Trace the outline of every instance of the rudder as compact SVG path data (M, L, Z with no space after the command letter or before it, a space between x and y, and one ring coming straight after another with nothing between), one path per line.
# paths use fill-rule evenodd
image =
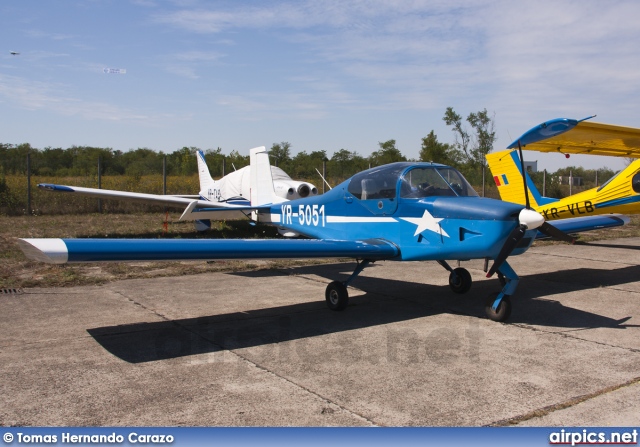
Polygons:
M216 181L212 178L204 157L204 153L199 149L196 154L198 165L198 170L200 186L200 191L205 191L214 185L215 185Z
M487 154L486 157L487 161L502 200L514 203L526 205L522 173L520 165L520 160L516 150L508 150ZM541 196L528 174L525 172L529 194L530 205L535 208L554 201L555 200Z

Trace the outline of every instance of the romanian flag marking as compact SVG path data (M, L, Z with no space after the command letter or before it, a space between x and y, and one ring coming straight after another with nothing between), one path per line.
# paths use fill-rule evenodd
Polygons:
M502 174L501 176L494 176L494 180L497 186L504 186L509 184L506 174Z

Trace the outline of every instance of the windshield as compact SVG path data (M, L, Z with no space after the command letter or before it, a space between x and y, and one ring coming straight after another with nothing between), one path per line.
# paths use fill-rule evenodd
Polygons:
M437 167L427 167L425 168L416 168L409 171L405 174L402 180L401 193L401 197L406 198L420 198L434 196L450 196L477 197L478 195L473 188L459 172L452 168Z
M396 190L398 179L402 172L407 166L403 164L391 164L361 172L353 177L348 187L348 191L360 200L383 199L392 199L396 197Z
M433 196L450 196L477 197L478 195L473 188L457 170L440 165L420 165L416 166L409 163L395 163L364 171L355 175L351 180L347 190L358 199L365 200L395 199L398 192L398 184L400 184L400 198L419 198Z

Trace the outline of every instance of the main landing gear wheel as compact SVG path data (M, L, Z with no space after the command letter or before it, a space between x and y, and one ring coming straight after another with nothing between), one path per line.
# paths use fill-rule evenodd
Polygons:
M510 300L508 295L505 295L502 299L496 311L493 310L493 305L499 294L499 292L494 292L488 296L485 306L485 311L487 315L491 320L499 322L503 322L507 320L511 313L511 305Z
M344 284L338 281L333 281L327 286L325 294L327 304L330 310L339 311L343 310L347 307L349 298L347 289Z
M465 268L459 267L451 271L449 278L449 285L453 292L461 294L468 292L472 284L472 280L471 275Z

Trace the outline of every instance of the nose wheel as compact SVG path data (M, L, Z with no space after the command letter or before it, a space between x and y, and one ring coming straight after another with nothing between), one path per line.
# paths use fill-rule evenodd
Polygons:
M508 295L505 295L500 292L494 292L488 296L485 306L485 311L489 319L499 322L503 322L507 320L511 313L511 303Z

